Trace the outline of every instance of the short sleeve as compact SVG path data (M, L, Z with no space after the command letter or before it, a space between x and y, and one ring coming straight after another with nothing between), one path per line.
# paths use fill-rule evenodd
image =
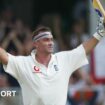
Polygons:
M88 62L88 61L85 50L83 46L84 45L81 45L79 46L70 52L68 50L68 54L67 55L69 59L68 59L70 63L71 61L71 66L73 70L74 71L83 66L89 63Z
M8 53L9 58L8 63L7 65L3 64L4 71L8 73L17 79L18 79L18 64L17 57L12 55Z
M72 50L68 51L64 51L57 53L56 54L58 61L59 65L65 70L69 73L67 74L70 74L79 68L87 64L88 64L88 60L86 55L85 50L83 46L84 45L81 45L76 48Z

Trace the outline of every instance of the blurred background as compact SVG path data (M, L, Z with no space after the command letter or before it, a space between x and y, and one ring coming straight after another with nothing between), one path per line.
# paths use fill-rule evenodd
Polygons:
M54 36L54 40L55 44L54 52L56 52L64 50L71 50L79 45L84 41L85 41L91 37L96 30L96 26L98 18L97 14L94 11L90 0L61 0L63 1L57 0L4 0L0 0L0 46L1 46L10 53L14 55L28 55L32 49L32 43L31 38L33 30L40 24L50 27ZM98 45L91 53L88 57L89 61L89 65L87 65L75 71L71 76L68 88L67 105L105 105L104 96L105 98L105 42L105 38L103 38L101 42ZM0 64L0 91L4 90L5 89L9 90L12 89L16 90L16 96L14 97L1 97L0 95L0 105L23 105L22 100L21 93L21 89L17 81L12 77L8 74L5 73L3 69L2 64ZM105 7L105 1L101 0L101 3L102 1Z

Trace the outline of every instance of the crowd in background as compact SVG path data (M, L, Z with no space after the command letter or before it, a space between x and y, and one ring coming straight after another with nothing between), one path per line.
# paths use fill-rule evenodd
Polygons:
M87 30L88 25L86 24L88 23L86 17L84 17L84 13L86 12L81 10L86 10L86 7L81 3L77 4L77 8L75 8L76 13L78 13L79 14L74 14L74 18L73 20L72 27L68 28L68 32L67 30L66 32L62 30L62 17L58 14L44 14L41 19L39 23L50 27L54 36L55 47L54 48L54 52L56 52L64 50L71 50L81 44L82 42L87 40L90 36L88 31ZM24 24L22 20L15 17L14 16L13 12L8 8L7 8L3 10L0 15L0 46L2 47L8 52L14 55L29 55L32 49L32 38L31 40L32 34L32 30L28 26ZM91 68L90 66L91 64L88 65L81 68L80 68L72 74L70 79L68 92L68 96L67 105L104 105L104 87L100 86L96 86L100 88L96 88L95 86L100 84L97 84L92 77L90 73ZM0 64L0 88L11 87L19 87L19 85L17 81L12 77L8 74L5 73L3 69L2 64ZM0 105L7 105L4 101L2 102L0 98ZM10 105L15 105L17 103L10 103ZM91 56L87 56L89 57L89 60L91 60Z
M25 55L29 54L31 49L32 49L32 43L31 38L32 32L29 27L24 24L20 19L15 18L13 13L11 9L10 8L6 8L1 12L0 19L0 46L6 50L8 52L14 55ZM10 86L19 86L15 79L13 79L10 75L6 74L8 77L9 82ZM0 74L5 74L1 63L0 67L1 71L0 69ZM1 86L2 85L1 83L3 82L0 82Z

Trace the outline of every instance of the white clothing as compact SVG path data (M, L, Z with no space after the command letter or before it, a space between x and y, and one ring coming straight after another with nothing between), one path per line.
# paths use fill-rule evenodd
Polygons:
M48 68L47 68L43 65L37 62L35 58L35 51L32 51L31 55L27 56L15 56L8 54L9 56L9 60L7 65L3 65L4 68L6 72L10 74L16 78L20 84L21 88L22 88L22 92L24 105L65 105L66 103L67 92L69 80L70 75L78 68L88 63L84 48L83 49L83 45L80 45L79 47L73 50L69 51L64 51L57 53L53 55L52 56L48 66Z

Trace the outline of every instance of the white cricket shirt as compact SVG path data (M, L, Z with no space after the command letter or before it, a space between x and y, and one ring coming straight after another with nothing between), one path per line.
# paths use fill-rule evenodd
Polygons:
M80 45L79 47L73 50L69 51L64 51L57 53L53 55L52 56L48 66L48 68L47 68L43 65L39 63L35 60L35 51L32 51L31 55L27 56L15 56L8 54L9 56L9 61L7 65L3 65L4 68L6 72L10 74L16 78L20 84L21 88L22 88L22 92L24 105L65 105L66 103L67 93L69 78L72 73L78 68L88 63L84 48L83 49L83 45Z

